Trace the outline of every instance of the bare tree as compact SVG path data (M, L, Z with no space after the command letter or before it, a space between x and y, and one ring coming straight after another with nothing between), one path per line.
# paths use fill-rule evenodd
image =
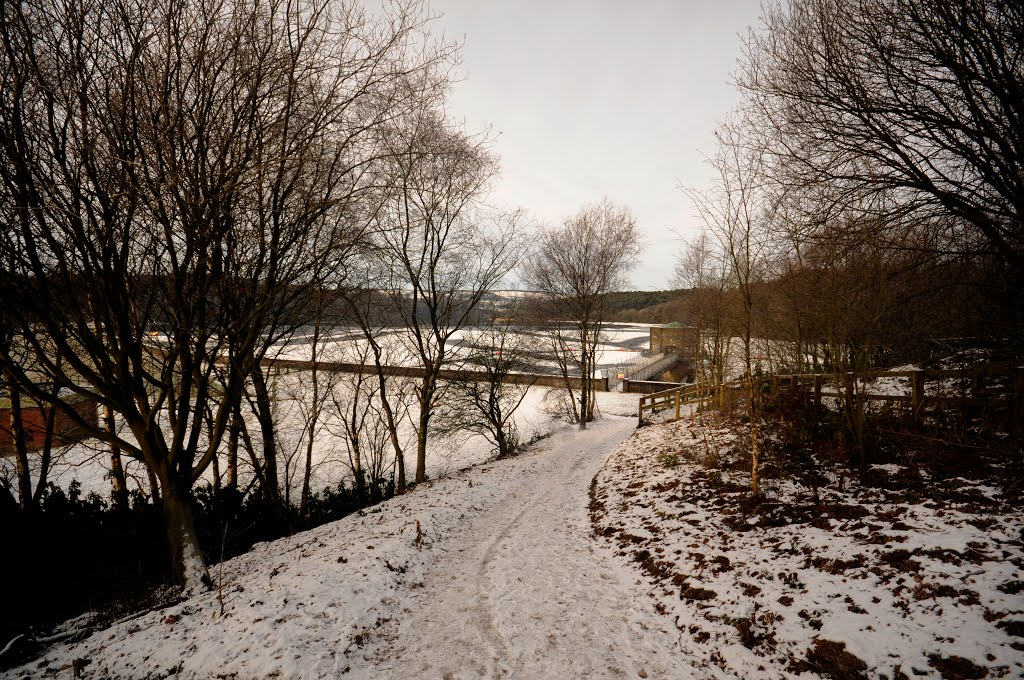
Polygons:
M642 239L635 220L627 207L619 207L606 199L601 202L587 205L560 226L540 230L535 251L526 264L525 278L529 286L544 294L548 303L547 322L559 355L571 358L581 378L579 424L581 431L594 416L593 380L596 376L596 356L601 334L606 322L605 295L622 287L642 247Z
M308 367L290 373L284 377L283 392L286 404L278 404L277 410L284 410L283 420L299 424L287 432L280 432L285 448L283 459L285 470L284 501L291 505L291 494L298 478L300 490L298 508L300 516L305 516L313 490L311 486L314 472L323 460L323 456L315 456L317 444L328 430L328 421L334 414L330 405L337 400L339 388L344 388L346 382L343 373L324 366L324 362L344 361L347 355L340 311L335 303L340 295L337 291L318 288L306 291L315 306L312 325L302 327L301 333L291 337L287 346L294 352L295 347L308 346ZM365 361L365 350L359 359ZM358 381L367 377L359 374Z
M359 190L360 169L380 156L375 131L411 104L410 74L424 74L449 63L450 48L430 46L420 5L393 5L393 14L373 20L353 3L217 2L154 3L147 0L116 0L106 3L44 0L5 5L0 15L0 209L8 228L0 237L6 268L0 281L5 300L19 299L16 322L40 372L68 393L91 397L122 416L130 437L93 427L93 435L143 462L158 479L177 580L192 588L208 578L191 519L190 488L210 465L250 378L259 374L260 354L278 337L275 319L294 313L292 286L305 270L301 258L334 239L348 196ZM27 394L43 399L42 388L6 354L0 360ZM416 77L429 89L445 82L441 78ZM164 332L155 342L147 333L154 324ZM72 419L76 413L67 401L61 406Z
M733 124L724 124L716 134L720 143L717 154L710 161L717 175L714 184L704 193L693 190L687 191L708 228L717 239L723 256L729 289L740 301L736 326L742 341L744 379L749 400L751 437L751 491L755 497L759 494L760 438L757 387L754 371L754 333L755 305L761 302L760 285L767 275L767 228L774 215L774 198L764 188L764 151L745 146L740 128Z
M400 429L406 417L405 398L405 382L394 381L392 367L404 364L412 359L396 337L402 320L393 310L385 289L379 288L389 280L383 260L364 253L365 275L356 286L342 290L346 316L362 336L362 346L358 346L357 356L362 365L372 365L376 382L374 393L378 410L386 429L395 464L396 489L399 494L406 492L405 446ZM355 469L359 468L357 459Z
M516 452L521 444L514 417L534 381L524 378L530 366L529 357L536 353L538 341L525 329L506 318L493 320L490 324L466 335L462 345L468 348L463 364L464 374L453 382L453 398L447 406L456 412L459 427L484 435L492 443L497 458L504 458Z
M1024 265L1024 151L1024 68L1019 47L1024 41L1024 5L1011 0L970 0L954 3L941 0L796 0L785 4L771 3L765 9L765 30L750 33L746 60L739 77L752 123L768 142L773 177L790 191L810 190L814 198L803 202L805 235L811 236L855 211L870 210L878 243L893 250L912 246L940 257L983 259L990 295L1003 305L1002 315L1019 329Z
M380 373L373 374L360 372L348 375L337 383L331 394L331 416L325 420L328 430L343 441L349 467L354 483L354 489L358 497L373 500L382 498L390 486L394 492L395 472L400 459L395 453L395 443L400 436L396 424L406 422L412 398L412 390L407 378L393 376L383 378L387 403L382 400ZM365 365L370 361L374 350L367 344L357 346L354 358ZM400 452L405 447L399 445Z
M409 351L423 375L417 387L418 409L414 424L417 435L416 483L426 481L426 457L432 414L445 388L438 376L449 361L451 338L475 320L479 301L519 262L525 245L520 233L524 217L520 212L500 213L482 204L483 193L497 170L496 159L485 149L484 140L471 138L454 128L429 107L404 120L389 138L393 148L386 196L375 224L376 253L386 267L383 283L394 313L401 319Z
M684 250L677 259L673 275L673 284L690 292L684 298L690 323L695 328L694 345L691 349L697 363L696 372L700 383L719 385L725 381L725 373L728 361L728 350L731 344L726 325L725 290L728 282L714 238L706 229L702 229L696 237L685 244Z
M327 316L335 293L326 291L321 287L317 287L313 292L316 307L310 342L310 359L311 367L308 387L310 391L308 398L301 401L305 441L305 452L299 508L300 514L305 513L311 493L311 478L313 470L313 458L315 443L324 429L323 414L339 379L338 372L324 372L320 370L320 363L325 352L330 352L328 359L338 356L338 352L328 349L336 342L332 333L337 330L336 317Z

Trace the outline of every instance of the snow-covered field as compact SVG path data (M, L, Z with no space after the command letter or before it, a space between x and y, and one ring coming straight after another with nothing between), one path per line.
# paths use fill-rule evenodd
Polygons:
M293 493L300 487L302 476L299 467L305 453L304 406L309 397L309 373L293 372L271 377L270 387L275 404L282 485L289 484ZM94 491L104 498L110 494L110 458L105 446L94 439L56 451L47 479L56 486L67 490L73 480L79 482L83 495ZM328 401L314 440L312 485L313 491L351 479L350 464L344 443L345 435ZM435 439L428 445L427 476L436 479L459 469L486 461L492 456L491 445L482 435L458 432L451 436ZM535 387L530 389L515 417L515 423L522 441L527 442L546 436L560 422L545 411L543 402L548 388ZM606 365L612 365L647 348L650 327L642 324L611 324L600 354ZM351 332L342 332L324 345L320 359L351 361L357 356L357 339ZM130 489L138 489L147 494L150 486L142 462L125 457L124 463ZM415 433L408 418L402 426L407 471L415 470ZM292 339L284 355L290 358L309 359L308 334L300 334ZM15 458L0 458L0 479L11 480L11 488L15 488ZM352 376L340 373L336 389L343 403ZM247 420L256 447L261 446L258 424L250 413ZM244 484L251 474L244 456L239 470ZM207 470L203 480L212 483L212 470ZM38 462L36 457L30 457L30 467ZM396 344L397 332L388 335ZM409 356L396 351L395 356Z
M651 324L612 323L605 326L597 353L597 365L601 367L617 365L635 357L649 349ZM360 350L365 348L366 342L360 333L352 329L339 329L324 334L320 339L317 350L321 361L359 361ZM379 331L375 338L383 349L386 362L393 365L415 365L415 346L407 332L399 328L386 328ZM274 349L272 355L282 359L299 360L310 360L312 351L312 329L305 329L298 332L284 344ZM470 327L453 333L447 347L451 361L457 361L468 353L482 329ZM522 331L539 344L538 349L543 352L547 347L541 334ZM552 361L537 361L537 367L552 369L557 365Z

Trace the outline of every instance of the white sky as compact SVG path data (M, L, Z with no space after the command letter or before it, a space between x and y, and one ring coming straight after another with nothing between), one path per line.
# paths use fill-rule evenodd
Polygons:
M526 208L539 223L557 224L585 204L605 197L630 207L647 239L647 248L632 277L634 289L667 289L675 257L682 245L676 233L693 234L700 222L678 185L704 186L711 177L702 157L714 149L713 129L739 101L731 80L741 48L741 35L760 18L760 0L500 0L431 0L432 11L443 14L437 25L450 39L463 40L461 80L452 90L451 113L472 132L493 125L495 151L501 156L502 174L491 200L500 205Z

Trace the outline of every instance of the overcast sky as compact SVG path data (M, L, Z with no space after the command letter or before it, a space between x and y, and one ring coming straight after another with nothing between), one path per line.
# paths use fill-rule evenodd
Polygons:
M760 17L760 0L431 0L431 9L444 15L439 22L449 39L464 40L461 80L453 89L450 112L472 132L491 125L496 135L494 149L501 155L502 175L491 199L498 204L526 208L539 223L558 224L582 205L605 197L631 208L647 240L647 248L631 278L635 289L667 289L675 256L682 245L675 233L693 233L699 221L678 185L705 185L711 176L701 154L713 151L715 126L739 100L731 81L741 49L741 36Z

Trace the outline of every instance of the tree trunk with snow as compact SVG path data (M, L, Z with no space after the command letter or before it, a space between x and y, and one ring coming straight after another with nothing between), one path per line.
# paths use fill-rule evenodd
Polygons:
M190 482L181 482L173 472L164 471L163 475L158 475L161 479L163 512L172 562L172 576L175 583L183 586L186 592L191 593L211 588L212 584L206 563L203 557L194 525Z

